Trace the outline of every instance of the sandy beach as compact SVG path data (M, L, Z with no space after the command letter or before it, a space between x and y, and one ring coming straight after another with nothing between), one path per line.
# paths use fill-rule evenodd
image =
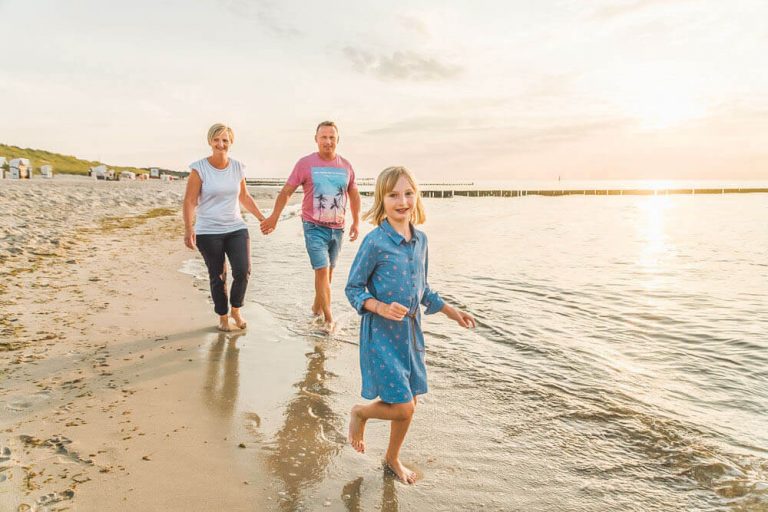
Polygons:
M211 328L212 315L204 294L188 275L178 272L184 260L195 256L183 247L179 209L184 183L107 183L63 177L49 182L0 182L2 282L2 310L0 412L0 510L236 510L269 508L266 475L252 470L252 459L262 456L253 447L254 435L233 436L229 425L234 390L237 386L236 345L266 334L270 326L259 318L259 309L247 310L254 328L245 334L217 335ZM259 416L242 417L239 428L258 432ZM210 393L201 401L196 387L203 380ZM209 337L214 341L207 351L200 348Z

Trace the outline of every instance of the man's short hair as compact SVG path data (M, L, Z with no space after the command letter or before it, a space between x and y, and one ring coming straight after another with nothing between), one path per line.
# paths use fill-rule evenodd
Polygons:
M316 135L318 133L320 128L325 126L332 127L334 128L338 136L339 130L336 124L332 121L323 121L317 125L316 131Z

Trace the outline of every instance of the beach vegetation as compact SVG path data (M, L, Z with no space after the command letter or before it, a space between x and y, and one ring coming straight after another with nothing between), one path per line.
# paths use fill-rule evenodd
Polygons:
M71 174L87 176L90 168L100 165L104 165L118 173L125 171L133 172L137 174L149 174L149 168L140 168L129 166L118 166L98 161L90 161L71 156L39 149L25 148L0 143L0 156L6 158L5 170L8 170L8 161L17 158L28 158L33 168L38 169L43 165L52 165L54 174ZM183 175L188 174L182 172L160 169L160 174Z
M101 219L101 228L103 232L111 232L120 229L129 229L143 224L150 219L159 217L175 215L177 210L170 208L155 208L136 216L122 217L108 216Z

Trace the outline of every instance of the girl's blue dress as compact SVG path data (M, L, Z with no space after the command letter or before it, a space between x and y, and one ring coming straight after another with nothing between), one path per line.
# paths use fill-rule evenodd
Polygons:
M403 403L411 401L415 395L424 394L428 390L424 353L424 339L421 326L420 304L426 306L425 313L432 314L440 311L445 304L438 294L431 290L427 282L428 259L427 238L425 234L411 226L413 235L409 243L385 220L365 237L352 265L345 291L349 301L362 317L360 332L360 362L362 377L362 396L367 399L379 397L386 403ZM385 303L397 302L409 309L409 314L401 321L392 321L363 309L364 300L373 297Z

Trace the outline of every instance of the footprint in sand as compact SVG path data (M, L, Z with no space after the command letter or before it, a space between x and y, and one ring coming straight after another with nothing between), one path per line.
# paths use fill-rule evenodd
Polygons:
M4 464L9 461L11 457L11 451L9 447L4 447L0 449L0 483L4 482L8 478L4 472L9 467Z
M23 410L28 409L33 405L30 401L23 399L18 399L11 402L6 406L13 411L25 411Z
M35 501L38 506L45 506L53 504L61 501L73 499L74 495L74 490L68 489L60 492L51 493L44 495L40 497Z
M0 451L0 463L4 463L10 460L11 454L11 449L7 447L3 447Z

